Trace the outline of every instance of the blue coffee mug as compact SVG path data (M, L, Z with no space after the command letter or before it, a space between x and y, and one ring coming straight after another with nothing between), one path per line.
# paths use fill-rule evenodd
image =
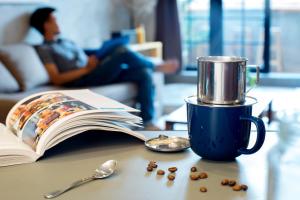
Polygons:
M247 96L244 104L224 105L215 105L198 102L196 96L192 96L185 99L187 106L187 110L188 132L190 140L191 148L195 153L205 159L224 161L234 159L242 154L252 154L258 151L264 143L265 137L265 127L263 121L259 118L252 116L252 105L256 103L256 99ZM257 129L257 136L256 141L253 147L249 149L247 149L249 142L251 130L251 122L254 123Z

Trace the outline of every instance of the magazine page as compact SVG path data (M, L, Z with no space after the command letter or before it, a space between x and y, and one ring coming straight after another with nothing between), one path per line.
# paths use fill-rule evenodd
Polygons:
M18 136L21 138L21 135L20 135L23 130L26 123L32 118L36 117L36 114L40 113L48 107L54 104L67 101L74 101L75 99L69 96L67 96L62 93L57 92L53 93L54 92L51 93L35 95L26 99L22 102L19 103L15 106L13 108L9 113L6 122L6 126L11 130ZM50 112L48 113L44 112L44 116L52 114Z
M94 125L98 123L98 122L102 122L104 121L113 124L117 121L119 125L124 124L126 124L126 127L134 127L138 128L142 127L140 124L140 118L129 113L128 113L127 117L123 115L119 117L120 113L113 113L115 114L109 113L103 113L96 115L93 113L88 112L89 114L80 115L78 116L74 116L75 114L65 123L64 122L55 125L55 131L50 128L46 131L50 131L49 132L45 140L46 142L52 140L53 137L57 137L55 132L63 132L69 129L71 129L80 126L78 127L85 125ZM62 120L65 121L66 119ZM46 132L45 135L47 134Z
M40 138L45 134L44 139L49 135L58 133L54 130L69 120L78 116L83 115L90 116L88 115L94 112L101 113L116 113L139 112L137 110L122 104L106 97L94 93L89 90L64 90L62 91L55 91L45 92L33 95L21 101L15 105L9 113L6 122L7 126L12 132L18 136L18 138L30 146L35 150ZM135 116L127 121L132 121L133 123L137 123L141 121L139 117ZM124 116L121 115L119 120Z
M72 100L76 99L77 100L85 103L103 112L117 111L136 112L140 112L135 109L120 103L116 101L98 94L94 93L86 89L82 90L69 90L51 91L39 93L30 96L18 102L10 111L6 119L6 126L10 129L17 135L20 131L26 122L31 116L33 114L39 110L50 105L54 103L61 102L67 100Z
M124 118L124 114L122 112L123 119L116 116L121 113L116 112L112 113L100 113L98 117L89 118L89 114L93 115L95 111L88 111L75 113L60 120L50 127L38 138L33 146L38 154L42 155L44 151L48 149L49 144L59 140L59 142L65 140L64 136L70 134L72 135L67 137L67 138L72 136L78 134L76 131L79 128L84 128L84 131L91 130L106 130L123 132L143 140L146 139L139 133L131 130L130 128L135 127L141 127L137 124L142 120L138 117L129 113L127 118ZM71 133L75 131L76 133ZM54 145L50 145L51 147Z
M0 123L0 166L4 166L23 163L30 162L32 162L36 160L38 156L37 155L29 146L18 140L16 136L13 134L11 132L5 125Z
M96 109L80 101L74 100L68 100L66 101L60 102L52 104L34 113L25 124L22 129L20 133L19 137L21 137L22 141L29 145L35 150L40 139L43 135L48 136L44 133L49 129L50 134L51 133L51 129L54 130L56 126L60 124L65 123L66 120L64 118L68 119L73 117L75 113L79 114L83 114L84 111ZM55 134L55 132L52 133Z
M88 123L91 125L87 125L75 127L71 128L73 129L66 130L56 135L58 136L54 138L50 141L45 143L47 144L45 145L39 145L44 142L46 141L40 141L36 149L37 154L42 155L44 151L69 138L80 133L90 130L99 130L115 132L123 132L133 136L143 141L147 140L146 139L144 135L138 132L132 131L132 130L122 126L116 122L116 126L109 121L106 122L104 121L101 122L97 122L97 124ZM81 123L86 124L86 121Z

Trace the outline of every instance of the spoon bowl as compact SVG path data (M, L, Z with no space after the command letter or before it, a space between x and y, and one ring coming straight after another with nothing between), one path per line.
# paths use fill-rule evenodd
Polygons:
M97 179L105 178L108 177L114 173L116 169L117 163L115 160L109 160L105 162L99 166L100 167L95 170L94 178L95 177Z
M100 165L95 171L95 172L92 176L84 178L81 179L74 182L64 189L51 192L43 196L47 199L50 199L58 196L70 190L83 184L97 179L101 179L106 178L112 175L116 170L117 165L117 161L113 160L108 160Z

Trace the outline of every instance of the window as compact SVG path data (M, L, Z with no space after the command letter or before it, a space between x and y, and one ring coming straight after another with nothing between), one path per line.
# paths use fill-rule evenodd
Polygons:
M266 60L263 59L264 45L268 44L269 51L268 64L271 67L266 71L285 72L300 72L298 54L300 43L299 37L300 33L300 28L297 24L300 19L300 0L232 0L222 0L223 31L222 35L223 39L222 49L224 55L246 56L249 60L248 64L258 64L262 66L266 65ZM180 16L182 34L183 62L185 69L196 69L196 58L199 56L206 56L210 54L210 29L209 25L210 15L210 2L216 0L178 0L178 4ZM266 23L265 19L267 15L265 8L265 2L270 2L271 10L270 39L267 43L265 37Z
M264 31L264 0L223 0L223 17L224 15L223 24L224 30L223 34L224 40L224 55L231 55L247 57L249 64L256 64L263 65L263 61ZM261 62L256 62L259 60Z
M254 4L252 0L223 0L223 55L242 56L248 57L250 63L255 63L259 59L256 57L262 57L264 26L264 0L256 0ZM183 62L187 69L195 69L196 65L196 57L209 55L209 33L210 29L209 24L210 4L210 0L179 0L180 19L182 30L183 52Z
M183 69L195 69L196 65L196 57L200 56L204 56L208 55L208 48L209 26L209 0L178 0L179 14L181 26L182 36L182 45Z

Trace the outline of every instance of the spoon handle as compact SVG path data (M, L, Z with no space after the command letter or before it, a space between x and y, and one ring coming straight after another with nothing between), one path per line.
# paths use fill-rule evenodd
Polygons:
M93 176L85 178L75 181L76 182L74 182L64 189L60 190L57 190L44 195L45 198L48 199L54 198L68 191L85 183L87 183L93 180L95 180L95 177Z

